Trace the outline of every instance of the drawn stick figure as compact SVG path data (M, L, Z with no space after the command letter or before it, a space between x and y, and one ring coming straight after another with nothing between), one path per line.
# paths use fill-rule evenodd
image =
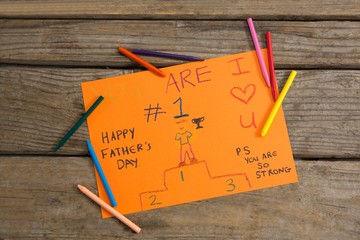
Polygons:
M185 127L186 119L179 120L181 121L176 122L178 127L180 131L176 134L175 139L176 140L180 142L180 159L179 166L187 165L186 164L186 160L189 159L191 164L197 162L190 143L190 138L192 137L192 133L188 131Z

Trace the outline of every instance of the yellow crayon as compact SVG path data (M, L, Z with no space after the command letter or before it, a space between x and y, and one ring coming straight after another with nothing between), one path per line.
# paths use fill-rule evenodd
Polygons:
M293 70L290 74L279 96L274 105L272 110L267 119L261 132L261 136L264 137L267 133L278 111L289 89L297 73L297 72Z

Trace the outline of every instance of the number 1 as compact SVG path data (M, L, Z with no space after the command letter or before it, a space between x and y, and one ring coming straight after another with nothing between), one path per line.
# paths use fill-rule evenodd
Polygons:
M172 103L175 104L178 102L179 102L180 112L181 113L177 116L174 116L174 118L177 118L189 116L188 114L183 114L182 109L182 99L181 97L179 98L174 102Z

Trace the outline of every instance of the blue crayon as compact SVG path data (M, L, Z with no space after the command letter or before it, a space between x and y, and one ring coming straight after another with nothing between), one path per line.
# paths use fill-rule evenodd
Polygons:
M89 140L86 140L86 141L88 148L90 154L96 168L101 180L109 198L112 206L113 207L117 206L117 204L112 192L106 178L104 173L99 162L94 150Z

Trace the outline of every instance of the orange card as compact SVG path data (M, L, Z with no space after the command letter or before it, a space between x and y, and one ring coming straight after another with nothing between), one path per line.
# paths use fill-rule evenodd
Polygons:
M116 209L123 214L164 207L182 203L297 182L297 176L293 158L283 111L279 111L266 137L260 137L261 129L274 103L271 93L262 76L255 51L174 66L162 69L167 77L159 77L148 71L82 83L84 102L86 110L101 94L105 99L88 118L88 124L90 139L118 204ZM98 175L96 175L100 198L109 201ZM109 214L103 211L103 217L109 217ZM266 50L262 51L266 58Z

